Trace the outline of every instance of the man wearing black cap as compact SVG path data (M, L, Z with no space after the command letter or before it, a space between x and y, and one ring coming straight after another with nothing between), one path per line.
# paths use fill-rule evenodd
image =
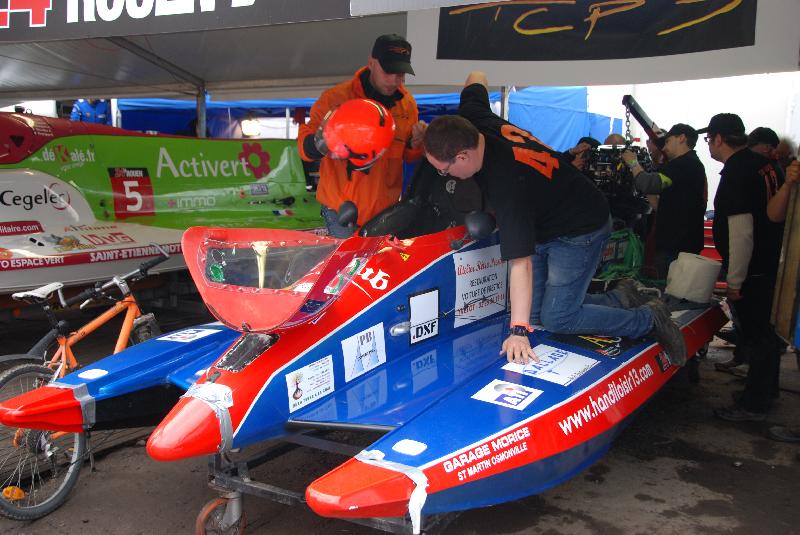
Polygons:
M780 141L775 131L767 127L757 127L748 135L747 142L748 148L768 158L772 158L773 153Z
M414 162L422 157L422 139L426 125L418 119L418 112L415 100L404 86L405 74L414 74L411 64L411 45L401 36L393 34L379 36L375 41L366 66L357 71L353 78L325 91L311 109L309 122L300 127L298 135L298 148L302 159L308 162L321 160L317 198L322 206L322 214L331 235L338 237L348 237L355 229L339 225L337 210L344 201L352 201L358 207L358 222L360 226L399 199L403 180L403 162ZM394 141L382 156L368 169L356 169L346 160L338 160L328 156L324 143L319 143L326 116L344 102L356 98L367 98L382 103L392 114L396 128Z
M697 131L705 134L711 157L724 164L714 202L715 213L713 228L715 244L722 257L727 281L727 298L734 314L740 345L747 346L750 357L750 365L745 389L732 406L715 410L715 415L729 421L763 421L773 399L777 397L780 357L783 348L770 323L771 308L782 241L783 224L771 221L768 215L768 205L782 187L783 179L764 156L747 149L747 136L739 115L723 113L713 116L708 127Z
M657 277L661 279L666 278L670 263L677 258L680 252L700 253L704 245L704 218L707 196L707 183L705 170L694 149L698 136L696 131L689 125L677 123L666 134L661 150L669 160L657 171L645 173L633 151L624 151L623 156L635 179L636 188L643 193L659 195L655 224L655 265Z
M777 148L780 142L779 138L775 131L767 127L756 127L748 136L747 144L749 149L762 155L769 159L778 174L785 177L785 172L778 160Z

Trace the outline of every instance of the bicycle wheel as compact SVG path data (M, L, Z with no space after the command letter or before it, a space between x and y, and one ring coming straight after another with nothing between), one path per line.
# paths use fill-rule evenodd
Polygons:
M85 454L86 441L83 433L53 432L0 426L0 514L14 520L31 520L43 517L56 509L65 502L69 493L76 484ZM33 364L23 364L12 368L0 375L0 402L42 386L52 378L53 371L45 366Z

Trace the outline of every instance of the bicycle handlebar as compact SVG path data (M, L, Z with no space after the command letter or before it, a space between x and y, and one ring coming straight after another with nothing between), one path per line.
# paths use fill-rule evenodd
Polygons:
M170 255L160 246L156 244L152 244L159 250L160 256L151 259L142 263L139 267L138 271L144 276L146 276L148 271L155 266L166 261Z
M96 287L92 287L84 290L78 294L69 298L62 300L62 306L66 308L77 303L85 301L85 300L94 298L99 292L100 288Z
M145 277L148 275L148 271L155 266L168 260L170 256L162 247L154 243L150 243L159 250L160 256L151 259L144 262L136 269L120 277L115 277L102 285L101 289L104 290L114 286L119 286L119 281L137 280Z
M110 280L102 284L98 283L92 288L88 288L76 295L67 299L61 299L61 303L63 307L68 307L77 303L82 303L81 308L90 301L100 296L106 290L115 286L120 287L124 294L127 290L123 288L123 284L128 281L146 277L150 269L157 265L166 261L171 256L160 245L153 243L151 244L158 249L160 255L144 262L136 269L122 276L115 276Z

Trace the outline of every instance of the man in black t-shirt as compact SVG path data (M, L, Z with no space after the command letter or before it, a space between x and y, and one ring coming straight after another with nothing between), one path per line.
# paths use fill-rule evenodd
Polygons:
M623 154L623 158L634 176L636 187L642 193L659 195L658 206L656 213L654 234L655 244L655 265L657 278L665 279L671 262L677 258L680 252L699 254L704 248L704 218L707 196L707 184L705 170L694 149L698 136L697 132L689 125L677 123L666 134L662 151L669 160L657 171L645 172L634 153L626 150Z
M770 219L770 204L781 199L778 194L784 179L778 175L768 159L762 155L747 149L747 136L739 115L724 113L713 116L708 127L697 132L708 132L706 139L711 157L724 164L714 202L715 211L713 228L715 245L723 260L727 283L727 299L733 311L740 345L747 346L750 362L745 390L731 407L716 409L715 414L720 418L731 421L763 421L773 399L777 397L780 357L783 348L770 323L771 308L782 242L783 224Z
M550 332L638 337L651 334L661 343L672 362L679 365L686 361L685 341L662 303L654 302L628 309L623 306L637 304L619 291L598 295L587 295L586 291L599 262L602 250L611 228L608 202L592 182L558 153L524 130L503 120L490 110L485 74L473 71L468 78L461 95L459 115L436 118L427 129L424 140L426 157L440 175L464 179L474 177L495 213L500 231L501 256L510 266L511 331L502 348L509 361L525 364L537 358L529 342L530 323L541 323Z

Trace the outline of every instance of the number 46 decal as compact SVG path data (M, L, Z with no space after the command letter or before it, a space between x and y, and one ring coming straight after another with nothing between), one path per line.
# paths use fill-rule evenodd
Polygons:
M389 274L379 269L376 274L373 268L365 268L358 274L362 279L370 283L373 288L377 290L385 290L388 286L389 278Z

